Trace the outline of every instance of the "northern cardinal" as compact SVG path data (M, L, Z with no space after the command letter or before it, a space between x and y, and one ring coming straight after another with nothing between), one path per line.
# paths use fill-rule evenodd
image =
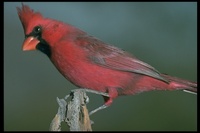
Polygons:
M22 4L22 8L17 8L19 17L23 26L25 35L25 40L22 49L25 51L34 50L38 50L46 54L58 70L65 78L78 87L85 88L98 92L108 94L108 97L104 96L105 104L96 110L104 108L112 104L113 99L121 95L131 95L142 92L146 91L157 90L184 90L193 92L197 93L197 83L181 79L164 74L159 73L157 70L148 64L138 59L134 56L116 47L107 44L100 40L73 26L63 22L48 18L43 17L39 12L35 12L27 6Z

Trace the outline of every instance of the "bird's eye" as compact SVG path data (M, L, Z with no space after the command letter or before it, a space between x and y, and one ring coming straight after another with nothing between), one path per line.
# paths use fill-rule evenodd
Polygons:
M42 29L41 28L40 26L36 26L36 28L35 26L33 30L34 34L40 34Z

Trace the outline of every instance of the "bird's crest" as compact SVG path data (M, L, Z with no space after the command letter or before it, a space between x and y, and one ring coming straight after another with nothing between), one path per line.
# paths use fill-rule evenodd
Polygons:
M34 12L34 10L30 9L26 4L25 6L22 2L22 8L17 7L18 15L22 23L24 29L25 35L27 31L28 33L27 29L31 23L31 21L34 22L33 20L35 20L39 18L42 18L42 15L38 12Z

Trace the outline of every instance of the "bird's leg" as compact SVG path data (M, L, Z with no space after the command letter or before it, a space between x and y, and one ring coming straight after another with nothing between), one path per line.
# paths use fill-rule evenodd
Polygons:
M100 110L104 109L108 107L112 104L113 99L111 97L103 96L105 103L101 106L93 110L88 114L91 115L95 113Z
M81 89L75 89L70 91L72 92L80 90L84 90L84 91L96 94L102 95L104 97L105 103L105 104L93 110L88 114L91 115L98 111L106 108L106 106L107 108L109 104L110 105L112 102L112 100L109 100L109 94L107 93L97 91L83 88L79 88ZM106 104L107 102L108 104Z
M84 91L96 94L102 95L104 99L105 103L101 106L93 110L88 114L91 115L98 111L106 108L112 104L113 99L117 97L118 95L117 88L115 87L107 87L107 91L108 93L101 92L97 91L84 88L83 88L72 90L70 91L73 92L79 90L84 90Z
M86 89L82 89L80 90L85 90L87 92L98 94L103 96L105 103L101 106L93 110L88 114L91 115L97 112L98 111L106 108L112 104L113 99L117 97L118 95L117 88L115 87L107 87L107 93L97 91L93 90ZM81 89L75 89L77 90L72 90L74 91L79 90Z
M90 112L89 113L90 116L100 110L107 108L108 106L104 104L104 105L101 106L95 109Z

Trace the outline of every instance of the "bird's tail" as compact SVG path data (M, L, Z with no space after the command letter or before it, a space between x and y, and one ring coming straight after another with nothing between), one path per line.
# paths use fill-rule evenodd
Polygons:
M195 94L197 94L197 84L196 82L192 82L187 80L185 80L178 78L170 76L165 74L161 74L162 76L163 77L169 81L171 83L169 84L171 89L184 90L185 92L189 92Z

